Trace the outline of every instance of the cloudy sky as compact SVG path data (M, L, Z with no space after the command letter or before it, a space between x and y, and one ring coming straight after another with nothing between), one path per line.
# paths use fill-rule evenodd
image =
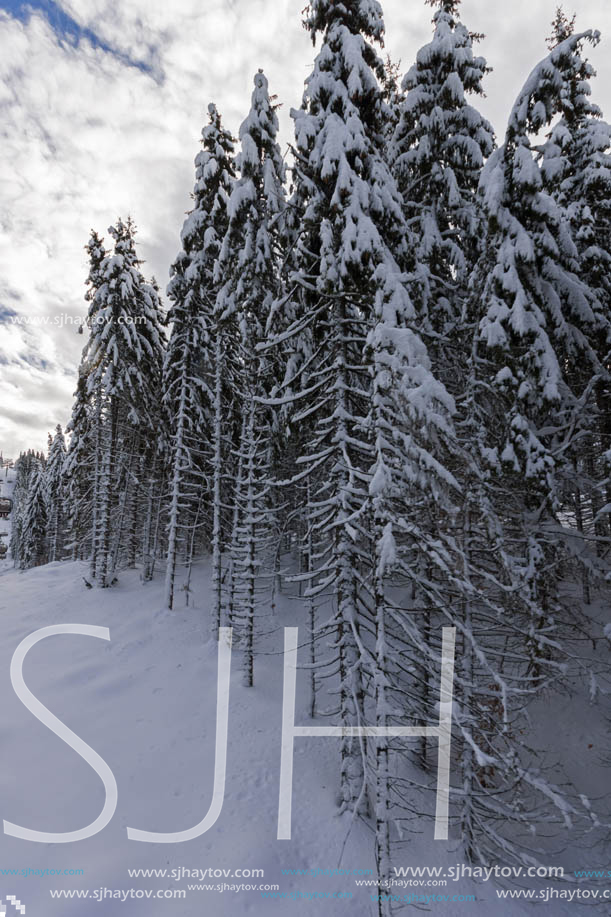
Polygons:
M301 27L301 12L307 0L30 0L0 0L0 450L14 457L22 447L44 448L47 431L68 420L83 339L75 323L84 317L85 244L91 227L103 233L119 215L135 217L146 272L165 285L193 182L193 162L208 101L215 101L234 133L248 108L253 74L262 67L284 106L281 117L284 143L290 140L289 108L300 104L303 81L312 63L313 49ZM545 52L556 0L463 0L462 19L471 30L487 34L479 48L495 71L487 79L487 98L480 104L500 135L510 107L529 71ZM406 69L430 34L431 9L420 0L386 0L387 51ZM566 11L577 11L579 29L598 28L603 34L602 44L589 55L599 71L593 97L611 119L611 4L606 0L572 0Z

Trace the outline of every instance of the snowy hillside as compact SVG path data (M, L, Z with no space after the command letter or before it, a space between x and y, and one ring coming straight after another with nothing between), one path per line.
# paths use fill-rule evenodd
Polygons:
M33 693L110 765L118 783L119 801L113 821L97 836L74 844L36 844L2 835L0 863L4 869L84 870L80 876L2 877L2 888L26 904L28 914L50 917L111 917L120 912L132 917L196 916L206 912L217 917L297 912L307 916L374 915L371 893L350 876L283 877L282 869L373 870L371 834L363 823L336 816L339 742L310 738L296 741L292 841L276 841L282 688L282 627L296 625L298 604L285 597L276 616L267 618L268 637L256 662L262 673L256 688L242 688L235 659L231 681L227 787L221 817L209 832L189 843L152 845L127 840L126 827L159 832L181 831L199 822L208 810L212 793L216 683L216 644L209 640L206 622L210 596L208 566L197 569L193 608L164 612L161 584L142 586L136 573L124 575L115 590L84 589L85 564L55 563L23 573L9 571L0 578L0 668L3 699L2 740L4 763L0 776L3 819L38 831L69 832L93 821L102 808L104 795L100 779L88 765L22 706L8 680L11 656L21 640L43 626L73 622L110 628L110 643L83 636L52 636L32 649L24 665L24 680ZM545 707L542 719L548 723L543 745L573 743L566 760L573 769L588 756L593 782L609 775L597 769L599 751L587 748L588 724L600 734L601 714L584 699ZM496 888L521 888L465 880L451 883L435 893L475 895L477 904L432 904L429 909L450 915L574 914L566 902L543 903L533 912L521 902L497 900ZM408 838L395 866L450 866L464 861L458 842L434 843L432 817L422 818L421 833ZM185 890L185 899L154 902L131 897L119 911L116 901L53 899L50 890ZM264 869L264 879L133 878L127 869L182 869ZM350 900L264 900L260 890L209 891L188 889L189 884L270 885L290 894L352 893ZM592 851L566 851L548 860L569 870L587 868L597 859ZM298 684L297 723L306 724L304 680Z

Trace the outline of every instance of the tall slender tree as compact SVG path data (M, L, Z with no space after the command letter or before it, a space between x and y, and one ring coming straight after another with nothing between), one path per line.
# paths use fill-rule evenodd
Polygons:
M296 244L295 267L291 277L300 289L292 331L294 342L285 388L297 405L291 418L292 425L307 424L308 435L295 480L310 479L308 531L316 542L312 545L309 595L332 598L334 612L325 630L333 635L338 657L328 660L338 667L340 682L340 712L344 725L364 722L368 716L366 694L377 695L377 717L385 723L384 691L375 692L373 674L379 663L366 635L377 628L379 648L383 647L384 597L370 585L385 527L374 509L372 477L377 487L383 473L381 451L385 446L385 420L379 400L371 411L372 400L390 366L401 363L403 372L417 376L420 362L427 369L426 348L410 324L416 316L400 266L408 261L411 237L403 215L402 200L385 159L384 136L388 112L384 98L385 67L374 45L383 39L384 28L380 5L369 1L339 5L321 2L311 4L305 25L313 35L323 34L323 44L307 83L302 110L293 113L296 129L294 195L303 213L302 232ZM342 745L342 798L344 807L364 806L366 799L367 748L347 738ZM377 743L378 772L388 782L385 742ZM377 800L381 806L385 791L378 789ZM379 810L380 825L387 815Z
M48 508L44 476L44 461L36 460L33 464L29 478L27 496L23 512L23 519L20 549L20 566L25 569L42 565L48 562L47 543Z
M196 158L196 182L192 196L195 205L185 221L182 232L183 249L173 264L168 292L172 304L169 315L172 328L164 369L164 405L172 443L166 579L166 604L171 608L173 604L181 538L183 556L188 564L196 530L204 530L200 543L213 543L215 554L215 572L219 563L221 535L221 494L222 454L215 460L215 449L227 453L215 441L215 409L216 385L223 389L223 369L221 359L216 366L216 347L220 345L215 324L215 305L218 286L213 277L214 267L227 226L227 205L235 175L234 162L234 139L224 127L216 107L209 104L209 124L202 130L203 148Z
M144 281L135 247L135 228L131 220L119 222L108 230L114 241L113 253L105 253L99 238L94 233L88 247L91 261L88 296L90 304L88 319L90 336L83 355L83 371L87 378L87 393L93 402L92 423L94 429L96 460L93 501L92 576L101 587L111 586L119 561L119 549L126 531L126 505L138 479L135 473L136 460L150 438L150 431L158 429L157 394L160 384L164 342L161 307L155 286Z
M94 471L97 460L92 422L93 405L87 391L87 379L80 367L71 418L65 430L70 436L64 467L64 474L67 497L66 522L66 547L73 560L83 560L89 556L91 549Z
M522 542L522 580L532 617L528 629L534 671L539 672L548 655L556 593L549 573L556 538L543 535L544 520L552 518L557 506L556 476L567 458L580 415L588 409L588 388L566 370L576 360L584 360L592 368L600 362L589 340L603 318L597 296L579 275L577 249L561 207L546 193L540 168L532 149L532 137L549 125L561 108L562 88L582 67L579 48L593 33L586 33L566 39L533 71L512 112L505 142L485 167L483 183L483 199L490 226L488 246L476 273L475 290L484 310L479 329L480 349L491 374L479 391L488 391L495 404L488 402L484 409L497 419L488 425L490 437L488 457L514 485L514 499L506 508L510 517L524 526L514 537Z
M63 559L65 538L66 512L66 500L64 470L66 455L66 448L65 439L61 425L57 425L55 436L51 439L45 471L44 480L47 498L48 518L48 557L50 562Z
M234 625L243 644L243 678L246 686L253 685L255 621L258 581L269 557L273 525L271 514L272 499L270 488L273 424L271 412L263 404L274 388L273 363L260 352L273 303L279 298L283 231L282 221L285 209L285 168L277 139L278 123L273 97L269 97L268 78L260 71L255 75L251 109L240 130L241 151L236 162L240 175L233 188L228 208L229 222L216 268L218 281L224 278L217 302L219 321L225 326L234 322L239 341L234 378L242 419L238 456L240 470L234 501L235 507L231 570L236 582L235 588L230 584Z

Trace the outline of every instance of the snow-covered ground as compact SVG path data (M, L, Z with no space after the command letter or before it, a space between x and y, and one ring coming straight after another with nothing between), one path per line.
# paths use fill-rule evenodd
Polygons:
M110 628L111 641L68 635L50 637L32 648L23 667L26 684L36 696L108 763L118 782L118 806L112 822L97 836L72 844L41 844L0 835L0 899L12 894L26 906L27 917L112 917L121 913L129 917L234 917L297 913L307 917L376 914L370 888L357 887L353 877L283 877L282 869L373 869L372 834L365 824L334 815L338 778L338 741L312 738L296 740L292 841L276 841L282 697L282 627L296 625L298 604L285 597L264 628L268 635L257 659L255 688L241 687L237 653L232 662L227 787L221 816L211 831L188 843L151 845L128 840L126 827L166 833L190 828L203 818L211 802L216 708L217 650L208 633L209 569L205 563L196 570L192 607L163 611L161 583L141 585L137 572L122 574L119 586L105 591L84 588L85 564L52 564L24 573L11 570L0 576L0 682L2 690L0 796L4 820L41 831L68 832L92 822L103 808L104 792L100 778L73 750L31 715L15 695L8 675L11 658L20 641L40 628L54 624L82 623ZM600 769L602 711L582 701L561 700L548 705L541 718L549 723L542 744L571 742L568 768L588 767L595 796L610 772ZM475 915L574 914L576 905L558 901L536 905L497 899L495 882L459 881L426 893L476 895L476 904L434 903L422 909L450 916ZM457 842L433 842L433 820L427 818L405 845L397 866L448 866L465 861ZM352 900L264 899L260 891L188 891L189 883L216 885L278 885L283 893L352 892ZM187 890L185 899L52 899L50 890L102 890ZM127 869L264 869L261 878L133 878ZM566 851L549 862L571 869L590 868L601 860L601 851ZM7 876L6 870L84 870L80 876ZM305 673L298 683L298 723L307 723ZM589 731L600 733L590 749Z

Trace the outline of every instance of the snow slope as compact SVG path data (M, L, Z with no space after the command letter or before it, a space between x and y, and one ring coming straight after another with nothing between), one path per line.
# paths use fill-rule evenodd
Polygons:
M26 684L45 705L103 757L114 773L119 787L118 809L112 821L98 836L72 844L37 844L0 834L0 898L15 894L33 917L115 917L175 917L233 917L299 913L307 917L376 914L370 892L347 877L282 877L282 868L358 869L373 868L372 836L365 824L334 816L338 774L338 741L309 738L296 741L292 841L276 841L282 688L282 627L296 625L297 604L284 598L277 615L264 621L268 636L257 660L254 689L241 687L237 653L232 662L227 788L220 820L208 833L190 843L154 845L127 840L126 827L162 832L185 830L201 820L209 808L212 790L216 688L216 648L208 633L209 570L206 563L196 570L193 607L163 612L161 582L142 586L136 572L122 574L119 586L108 590L84 589L85 564L53 564L23 573L11 570L0 577L0 684L2 690L0 796L3 819L42 831L72 831L94 820L103 807L104 795L101 779L77 754L30 714L14 694L9 677L10 658L21 639L49 624L82 623L110 628L110 643L85 636L52 636L33 647L23 667ZM208 884L278 884L284 892L353 892L352 900L265 900L259 891L188 891L189 879L129 878L127 869L180 869L265 869L265 879L203 879ZM477 904L436 904L426 909L453 917L464 915L574 914L576 907L558 902L536 906L497 900L493 882L482 884L461 881L439 891L475 895ZM456 843L434 843L432 819L427 819L405 847L401 865L449 865L464 861ZM186 889L184 900L59 900L51 897L50 889L105 889ZM1 870L83 869L83 876L6 876ZM305 723L305 681L298 683L298 723ZM570 868L589 868L591 852L574 861Z

